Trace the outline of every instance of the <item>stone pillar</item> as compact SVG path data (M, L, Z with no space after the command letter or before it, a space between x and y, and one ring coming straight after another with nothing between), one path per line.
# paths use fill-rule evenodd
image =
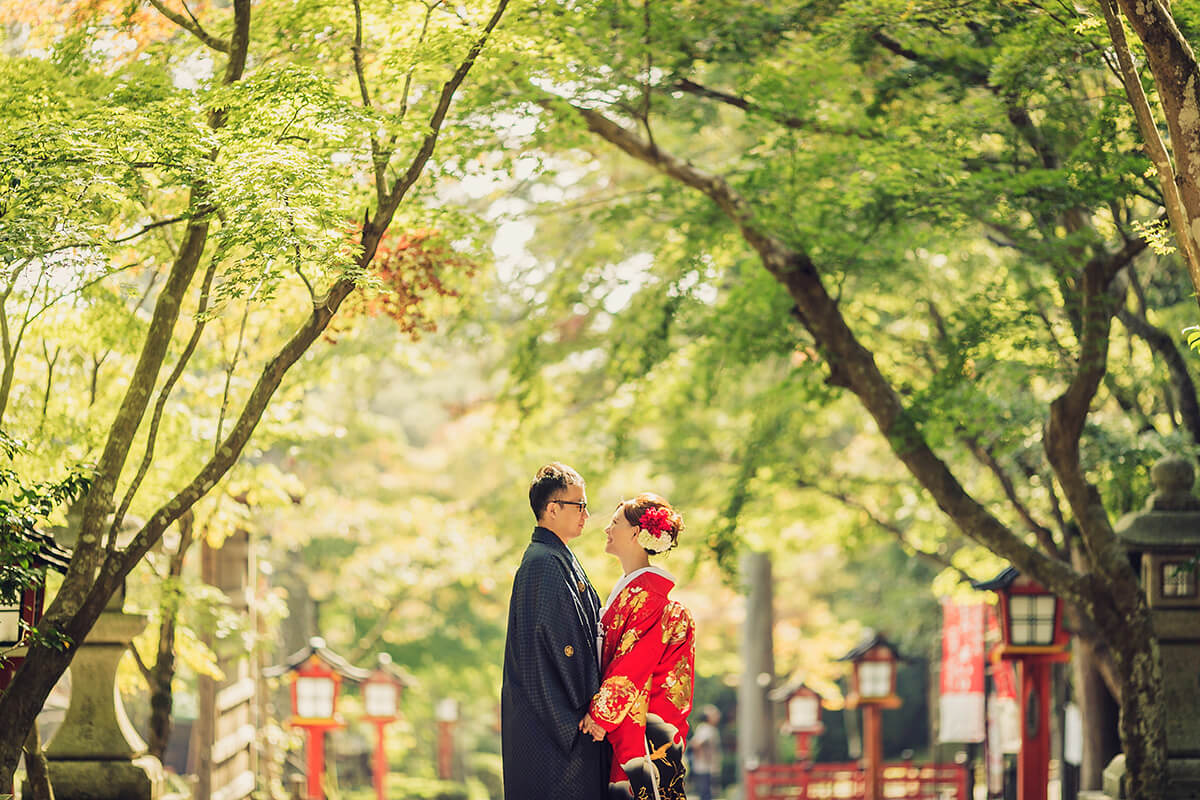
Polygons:
M1193 494L1194 468L1189 460L1167 457L1155 464L1150 474L1156 488L1143 511L1126 515L1114 527L1139 571L1160 646L1166 701L1166 727L1169 785L1164 800L1190 800L1200 795L1200 616L1200 577L1190 562L1200 550L1200 499ZM1124 798L1125 756L1119 755L1104 769L1103 794L1110 798Z
M147 748L127 718L116 684L117 667L133 639L148 624L145 616L124 613L121 609L124 592L119 591L80 646L71 663L71 695L66 717L46 749L50 777L57 800L158 800L163 792L163 769L158 759L147 754Z
M774 761L775 728L769 695L774 679L773 642L773 595L770 557L764 553L747 553L740 564L742 582L746 593L746 617L743 627L742 650L743 671L738 696L737 720L739 772L744 779L745 772Z

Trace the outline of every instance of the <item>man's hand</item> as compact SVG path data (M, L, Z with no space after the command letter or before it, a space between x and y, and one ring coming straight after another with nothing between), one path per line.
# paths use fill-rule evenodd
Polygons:
M594 741L598 742L604 739L606 732L588 713L584 717L579 724L579 730L591 736Z

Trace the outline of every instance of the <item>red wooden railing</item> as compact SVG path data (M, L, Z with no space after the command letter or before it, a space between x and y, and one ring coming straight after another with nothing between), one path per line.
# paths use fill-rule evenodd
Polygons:
M783 765L765 765L746 773L747 800L859 800L865 796L865 774L858 763L843 764ZM884 765L881 793L884 800L969 800L966 795L967 776L965 767L957 764L928 764L894 763Z

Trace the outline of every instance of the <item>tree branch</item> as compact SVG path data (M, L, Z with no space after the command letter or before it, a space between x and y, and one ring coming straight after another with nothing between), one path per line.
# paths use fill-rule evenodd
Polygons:
M153 675L151 667L147 665L140 653L135 643L131 643L129 649L132 655L136 665L144 680L148 683L152 685L152 681Z
M1128 242L1117 252L1093 258L1084 267L1079 284L1078 296L1081 307L1079 344L1080 350L1075 373L1068 388L1052 402L1044 436L1045 451L1081 532L1081 538L1098 571L1117 585L1126 579L1136 585L1123 548L1113 532L1097 490L1086 478L1080 459L1080 440L1092 401L1106 373L1111 323L1117 304L1109 289L1118 272L1147 247L1146 240L1139 238Z
M238 459L274 393L288 370L308 349L327 326L346 296L355 288L354 280L340 277L315 304L309 317L265 366L232 428L211 457L190 482L149 518L124 552L120 565L111 561L105 565L105 578L114 584L132 569L167 527L216 484ZM454 73L444 86L427 134L406 175L389 194L388 203L364 226L358 262L364 269L374 256L380 239L405 193L416 180L433 151L440 128L455 93L472 67L507 7L509 0L499 0L495 12ZM248 5L250 0L235 0Z
M974 437L969 437L965 440L968 447L980 463L987 467L1000 484L1006 497L1027 527L1034 534L1042 548L1050 555L1064 562L1069 561L1067 552L1055 541L1053 533L1050 529L1036 520L1030 510L1017 494L1012 478L999 462L990 448L982 444Z
M352 49L353 64L360 92L361 100L364 108L372 108L372 103L366 80L362 47L363 35L363 23L361 5L361 0L353 0L355 20L355 34ZM377 135L372 131L370 138L372 160L374 169L377 206L382 206L386 199L387 176L386 171L389 158L381 149Z
M510 0L499 0L490 19L452 75L443 85L438 102L428 124L428 132L409 167L389 192L386 203L380 207L379 212L370 225L380 231L386 228L404 196L421 174L436 145L437 140L455 94L480 55L492 32L499 23Z
M84 499L80 532L66 578L51 607L57 615L69 617L89 603L105 602L117 585L106 586L95 574L99 564L99 549L104 545L102 531L113 505L117 482L126 462L134 438L144 418L153 388L161 371L186 292L191 283L206 245L209 225L205 214L189 221L180 248L157 300L138 360L129 378L128 387L110 427L103 450L93 473L94 478ZM249 42L251 0L233 0L235 26L223 81L226 86L237 82L244 72ZM209 112L208 123L213 130L224 126L226 115L221 109ZM204 205L202 187L191 191L189 206ZM98 598L94 593L103 587L108 589L108 594ZM107 567L115 566L109 558Z
M247 297L244 304L243 315L240 321L237 338L234 351L226 366L222 399L217 422L214 449L220 440L226 414L228 410L233 378L238 363L241 357L247 323L251 304L262 282L261 281Z
M114 517L107 536L106 548L110 554L115 549L117 536L129 507L153 461L158 430L167 400L184 371L197 347L207 321L206 313L216 269L216 259L210 261L203 280L192 334L171 373L160 390L151 418L144 455L137 471L126 492Z
M870 141L882 141L884 137L857 129L836 130L793 115L784 114L768 109L741 96L708 87L686 78L680 80L668 87L668 91L675 90L710 99L742 110L750 114L759 114L767 117L790 129L840 136L849 136Z
M705 194L729 217L747 243L756 250L763 265L789 292L806 326L827 358L832 383L850 388L871 415L894 452L964 535L984 544L1068 600L1080 601L1093 590L1067 565L1031 547L979 504L931 449L890 383L879 371L872 354L858 340L848 326L834 299L826 292L815 264L805 252L795 250L760 228L748 203L723 180L667 153L594 110L573 106L558 98L546 98L542 105L561 113L566 109L583 120L589 130L641 161Z
M147 224L137 231L121 238L110 240L110 243L117 244L126 242L145 234L149 231L159 227L174 224L188 218L184 215L173 217L156 221Z
M406 74L401 95L401 103L399 117L402 121L407 113L411 88L415 72L415 63ZM417 46L423 43L427 35L433 11L442 4L442 0L433 0L433 2L425 2L426 12L422 22L422 27L417 40Z
M207 33L187 7L185 1L184 6L188 16L186 17L170 9L160 0L150 0L151 5L163 15L180 27L192 34L208 47L219 52L229 53L231 49L231 43Z
M340 277L291 337L265 366L229 433L221 442L214 453L189 483L149 518L125 550L119 564L109 563L113 581L128 572L160 537L165 529L213 487L236 462L258 423L271 398L289 369L308 349L326 328L343 300L354 288L353 280Z
M1121 309L1116 316L1126 328L1146 342L1148 346L1160 356L1167 367L1171 378L1183 425L1190 435L1193 443L1200 444L1200 404L1197 400L1196 388L1188 370L1186 360L1170 334L1150 323L1144 315L1137 314L1127 309Z
M1100 4L1118 62L1119 70L1118 75L1124 88L1142 136L1146 151L1155 166L1163 195L1163 200L1176 241L1194 285L1200 288L1200 258L1188 225L1188 214L1176 180L1176 173L1143 87L1125 36L1124 27L1116 0L1101 0Z
M894 523L887 521L863 503L845 494L828 489L799 478L796 484L801 488L810 489L839 502L866 515L876 526L890 534L906 549L923 559L942 569L949 569L958 574L960 583L972 581L976 579L954 564L951 560L937 553L921 549L908 540L903 529Z

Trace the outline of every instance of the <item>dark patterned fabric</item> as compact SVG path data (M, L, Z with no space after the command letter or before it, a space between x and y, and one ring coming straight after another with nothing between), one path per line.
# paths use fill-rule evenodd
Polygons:
M514 579L505 650L501 704L503 775L506 800L603 800L609 767L609 747L577 730L600 681L596 645L600 600L586 575L565 544L551 531L536 527Z
M646 731L647 749L655 756L652 761L654 773L646 765L646 758L638 759L624 764L622 772L628 780L609 784L608 800L685 800L684 779L686 772L683 761L683 748L675 739L674 728L651 716L647 722ZM654 784L657 777L657 794Z

